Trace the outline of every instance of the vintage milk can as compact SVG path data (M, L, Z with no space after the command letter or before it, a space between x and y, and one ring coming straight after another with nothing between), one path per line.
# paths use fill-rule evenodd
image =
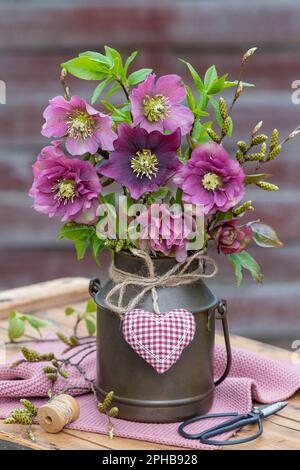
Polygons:
M167 312L175 308L184 308L195 316L196 326L195 337L175 364L163 374L159 374L128 345L122 335L120 317L106 307L105 300L107 294L114 284L111 280L103 288L95 277L90 283L90 292L97 305L97 370L96 389L100 402L109 391L114 391L114 405L119 408L119 418L144 422L174 422L183 420L196 415L207 413L212 405L215 387L225 379L229 372L231 364L231 355L226 313L226 301L218 300L209 289L202 279L191 284L156 289L161 312ZM227 363L223 375L215 381L213 371L215 328L215 319L220 319L222 323L227 354ZM129 273L142 273L144 268L143 262L129 253L121 252L115 256L115 266ZM171 269L177 261L172 258L153 258L155 272L160 275ZM137 307L152 312L152 299L149 292ZM136 294L136 290L133 286L126 291L125 298Z

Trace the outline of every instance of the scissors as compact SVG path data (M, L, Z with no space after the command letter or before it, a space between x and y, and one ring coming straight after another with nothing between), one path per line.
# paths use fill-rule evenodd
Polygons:
M243 414L235 413L220 413L197 416L187 420L180 424L178 431L181 436L190 439L199 439L201 443L211 445L216 445L218 446L240 444L257 439L263 432L263 428L262 419L278 412L286 406L287 406L288 402L284 402L279 402L262 407L255 407L248 413ZM256 433L245 438L233 440L223 440L225 441L210 439L214 437L230 431L237 430L249 424L258 424L258 430ZM218 418L222 418L228 417L231 418L207 430L196 433L189 433L185 431L186 427L196 422L208 419Z

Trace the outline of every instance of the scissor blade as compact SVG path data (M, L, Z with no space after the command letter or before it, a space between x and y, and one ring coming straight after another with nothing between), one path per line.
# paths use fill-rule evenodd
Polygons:
M286 401L282 402L278 402L264 407L258 408L258 409L263 416L266 417L276 413L288 405L288 402Z

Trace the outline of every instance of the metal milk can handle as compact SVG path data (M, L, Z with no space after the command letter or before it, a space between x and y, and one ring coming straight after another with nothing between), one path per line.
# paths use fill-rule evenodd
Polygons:
M219 379L215 380L215 386L216 386L223 382L228 375L230 371L232 362L232 355L231 350L229 330L227 320L227 304L226 300L222 299L218 303L213 309L216 314L216 319L220 319L222 321L222 325L225 342L226 354L227 358L226 367L224 372Z
M100 278L94 277L92 278L91 279L89 285L89 293L94 300L95 296L97 293L101 288L101 283L99 279Z

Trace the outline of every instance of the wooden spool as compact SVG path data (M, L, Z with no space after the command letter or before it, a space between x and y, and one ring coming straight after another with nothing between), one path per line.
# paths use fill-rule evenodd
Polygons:
M75 398L69 395L65 394L61 394L53 398L50 402L45 405L41 406L38 410L37 417L38 422L45 431L49 433L58 433L63 429L65 425L78 419L80 413L80 409L78 403Z

